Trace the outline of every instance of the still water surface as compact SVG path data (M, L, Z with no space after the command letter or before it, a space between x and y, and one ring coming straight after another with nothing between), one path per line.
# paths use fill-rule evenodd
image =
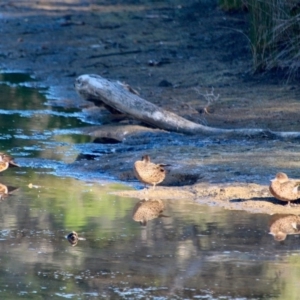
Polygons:
M10 195L2 195L0 205L0 299L299 299L300 263L299 254L300 244L298 235L290 235L282 242L275 241L268 233L271 220L270 216L236 211L226 211L221 209L198 205L188 200L182 201L153 199L162 206L159 217L149 220L145 226L141 226L135 213L143 204L137 199L123 198L113 195L113 191L130 188L117 183L90 182L54 175L52 170L76 159L78 151L75 145L89 141L88 137L73 135L56 136L55 130L84 126L88 125L78 111L68 111L44 105L45 99L37 90L23 86L12 84L12 79L2 78L0 81L9 81L10 85L0 85L0 113L1 151L11 153L23 168L12 168L0 174L0 184L16 188ZM75 246L69 243L66 237L71 231L76 231L81 238ZM19 81L30 81L26 78Z

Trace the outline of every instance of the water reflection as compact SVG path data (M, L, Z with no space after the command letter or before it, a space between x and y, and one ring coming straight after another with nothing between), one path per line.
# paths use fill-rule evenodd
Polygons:
M6 198L15 191L19 189L18 187L8 186L1 183L0 184L0 200L2 200Z
M272 265L274 258L274 248L267 233L268 216L253 215L242 212L232 212L198 205L188 201L163 201L156 199L137 201L136 199L122 198L109 193L126 187L117 185L109 186L98 183L88 183L70 178L58 177L24 168L25 173L6 172L3 180L21 188L15 195L0 203L0 254L3 266L0 271L0 286L8 285L6 291L0 290L0 296L4 299L16 299L20 293L25 293L22 299L48 299L51 295L79 299L86 293L97 294L99 299L134 299L142 295L150 300L156 297L163 299L189 299L207 296L209 288L213 300L229 294L228 299L244 298L255 299L263 295L270 296L277 287L274 283L277 266ZM141 228L132 221L133 216L138 210L147 212L145 217L142 212L138 221L148 225ZM247 283L258 278L265 278L253 287L246 289ZM169 218L160 218L159 222L149 222L153 218L162 216L167 207ZM284 287L285 277L277 284ZM66 241L66 233L71 233L70 241ZM35 188L28 188L28 182L32 182ZM85 242L80 241L81 236L86 238ZM233 280L236 284L231 287Z
M133 209L132 217L134 221L139 222L142 226L146 226L148 221L152 220L159 217L169 217L162 214L164 209L165 209L165 206L162 200L156 199L151 199L147 200L145 199L136 203L136 204Z
M54 130L59 129L65 129L82 127L86 124L80 120L84 118L80 111L75 109L63 110L57 107L45 106L46 98L36 89L18 85L11 85L11 82L29 79L21 76L6 74L0 74L0 80L12 80L7 84L0 84L0 111L1 151L7 151L20 157L41 158L69 162L73 162L78 153L73 144L90 141L90 137L81 135L76 135L72 133L60 135L54 134ZM27 165L33 160L27 161L20 159L21 165Z
M287 235L293 235L300 234L300 216L295 215L291 214L276 214L271 217L270 222L270 234L273 235L275 241L282 241L286 239Z

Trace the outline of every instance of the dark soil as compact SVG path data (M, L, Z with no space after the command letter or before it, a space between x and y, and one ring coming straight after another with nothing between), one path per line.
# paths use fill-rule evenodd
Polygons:
M250 45L247 36L248 25L246 12L226 13L218 8L217 1L199 0L175 1L92 1L76 0L65 3L61 1L13 1L1 0L0 5L0 28L1 33L0 64L3 71L22 70L35 76L39 83L50 88L48 94L49 103L66 107L82 107L89 118L105 122L107 114L92 104L79 98L73 87L75 78L82 74L98 74L106 78L128 83L145 99L195 122L215 127L228 128L250 127L284 131L300 131L299 104L300 89L298 85L277 74L265 74L253 75L251 71L252 61ZM169 197L191 197L196 200L206 199L213 205L219 205L232 209L246 209L255 211L267 202L267 208L260 211L271 213L284 207L271 197L266 188L270 179L279 171L284 171L293 177L298 176L297 171L300 159L297 142L246 139L230 141L220 138L206 139L155 130L149 132L126 126L136 123L131 120L121 122L120 143L112 142L108 127L91 128L89 133L97 138L95 145L87 145L79 159L87 159L84 165L80 160L67 167L70 172L102 172L125 182L133 180L132 163L146 152L157 161L169 163L171 167L164 185L173 186L186 186L181 188L167 188ZM256 198L242 208L235 203L228 205L235 197L239 199ZM206 194L202 191L225 190L226 197L218 192ZM258 184L256 195L250 183ZM236 187L237 182L240 189L238 197ZM129 127L132 134L124 133ZM161 188L161 198L166 191Z

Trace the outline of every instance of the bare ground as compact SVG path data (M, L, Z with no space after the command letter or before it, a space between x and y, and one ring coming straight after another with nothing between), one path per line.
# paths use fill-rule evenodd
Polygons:
M226 14L217 7L216 1L133 1L84 1L76 0L65 3L57 1L14 1L0 0L0 28L1 33L0 64L3 70L22 70L34 75L38 80L38 85L49 86L48 97L50 104L82 108L88 118L103 123L110 119L104 111L79 98L74 91L73 84L76 77L82 74L99 74L104 77L128 83L137 90L143 98L193 121L215 127L228 128L250 127L284 131L300 131L300 121L298 115L300 90L298 84L277 74L252 75L251 70L251 53L247 35L247 13ZM267 187L269 180L279 171L287 172L291 177L297 177L300 161L297 141L285 141L249 138L229 141L221 137L217 138L190 137L158 130L148 131L131 125L141 125L131 120L119 122L117 131L111 125L84 129L85 133L95 137L95 143L82 147L82 154L77 161L66 167L66 172L100 172L126 182L133 181L132 164L146 152L158 162L165 162L171 166L164 184L170 187L159 187L146 197L173 198L184 198L232 209L241 209L253 212L274 213L300 213L300 207L287 208L270 196ZM143 197L144 191L124 191L123 195ZM112 144L112 133L115 141L116 131L119 139L116 144Z

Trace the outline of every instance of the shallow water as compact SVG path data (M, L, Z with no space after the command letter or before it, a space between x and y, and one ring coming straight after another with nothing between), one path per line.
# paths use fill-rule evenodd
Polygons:
M18 172L13 169L6 172L1 178L1 182L20 188L1 202L0 211L1 215L0 246L2 267L0 273L0 293L4 299L16 299L18 295L26 299L64 298L73 299L109 298L118 299L198 299L275 299L281 293L283 299L294 299L290 296L297 288L297 278L299 271L299 242L297 236L288 236L284 243L275 242L268 232L269 216L248 214L244 212L225 211L195 204L188 201L164 201L164 216L149 221L146 227L132 220L133 208L139 200L114 196L109 192L126 187L116 184L110 186L79 181L71 178L62 178L36 170L35 172ZM79 240L76 246L72 246L66 239L66 235L74 230L85 240ZM34 184L30 189L29 183Z
M299 255L299 235L289 235L284 241L278 242L269 234L270 216L236 211L226 211L222 209L198 205L189 201L163 200L164 209L159 218L150 219L145 227L133 220L133 213L139 200L115 196L111 192L131 187L116 183L107 184L106 180L90 182L62 176L55 176L53 170L73 161L80 152L75 144L89 142L89 137L77 135L55 135L56 130L86 126L80 112L73 110L68 111L44 105L45 99L36 89L14 84L30 80L25 76L20 79L4 77L0 81L10 81L10 85L0 85L1 107L0 114L1 150L15 156L22 167L10 169L0 174L0 183L17 188L11 195L2 195L0 206L0 291L1 299L214 299L297 299L299 292L300 262ZM81 238L76 245L70 244L65 236L75 230Z

